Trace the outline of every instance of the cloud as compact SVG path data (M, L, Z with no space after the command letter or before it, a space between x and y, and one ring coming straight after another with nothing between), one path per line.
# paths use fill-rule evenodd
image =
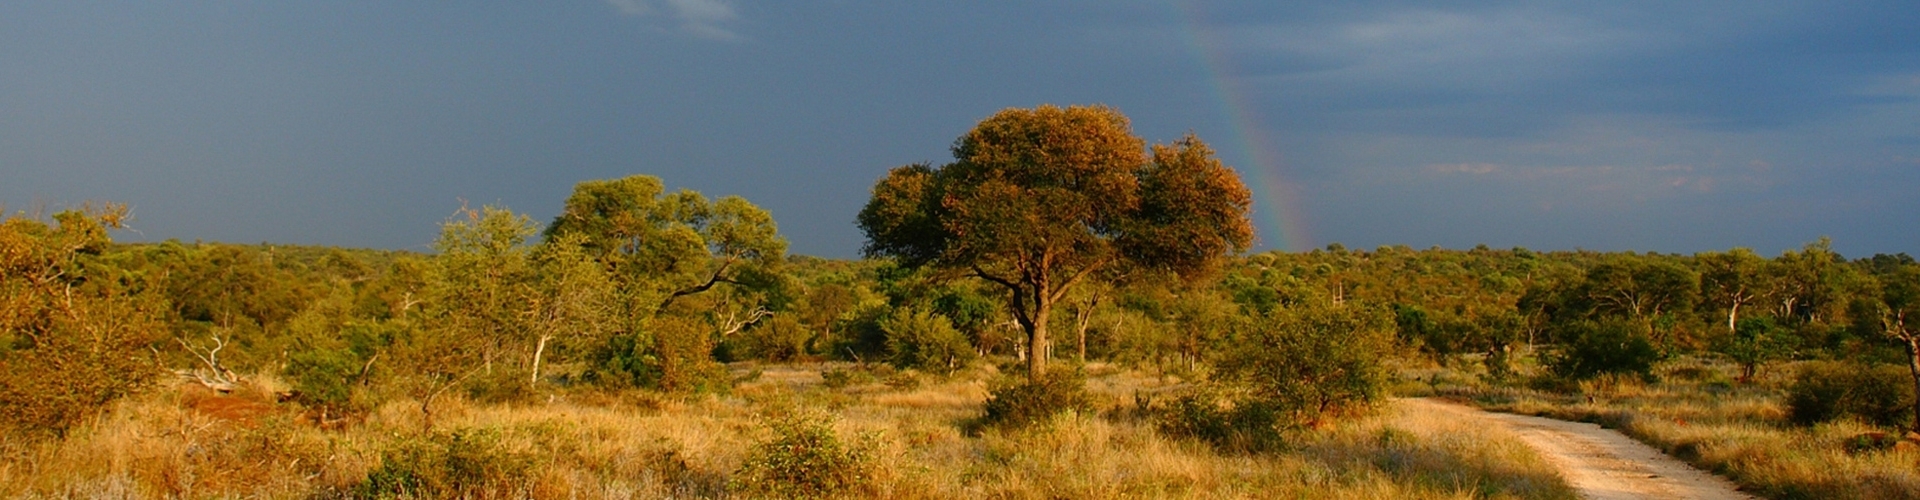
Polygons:
M1502 168L1502 166L1490 163L1458 163L1456 164L1430 164L1423 167L1425 171L1437 174L1462 174L1483 175L1491 173Z
M1904 27L1920 21L1920 11L1892 4L1870 5L1796 1L1660 3L1628 0L1625 6L1597 6L1560 1L1458 4L1400 1L1367 1L1314 5L1280 2L1267 7L1241 5L1202 13L1196 24L1203 42L1221 54L1229 73L1261 106L1284 111L1269 112L1277 127L1481 136L1534 136L1595 114L1638 114L1672 119L1691 129L1741 132L1781 130L1854 114L1912 96L1905 89L1920 63L1920 33Z
M638 17L654 17L656 13L664 12L667 19L675 23L680 31L693 36L713 40L733 42L744 41L746 37L725 26L739 18L733 6L724 0L606 0L619 14Z
M607 0L607 3L613 7L622 14L632 16L642 16L650 14L652 10L643 0Z

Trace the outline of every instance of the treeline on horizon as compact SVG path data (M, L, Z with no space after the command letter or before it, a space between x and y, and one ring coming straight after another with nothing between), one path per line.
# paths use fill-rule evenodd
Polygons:
M52 224L15 214L0 229L0 256L7 272L0 352L8 417L16 426L61 432L117 398L167 374L218 386L246 374L274 374L291 386L293 399L336 416L362 412L393 398L413 398L429 416L433 399L453 390L478 401L528 400L541 393L585 388L644 389L672 392L726 391L730 381L721 362L875 361L941 374L981 359L1026 359L1028 345L1004 307L1004 292L977 280L949 279L882 259L845 260L786 255L770 216L737 197L711 202L694 192L664 193L657 178L584 182L568 205L591 203L595 191L630 189L664 213L688 216L674 247L633 249L621 263L586 253L566 216L544 227L501 207L465 211L445 224L434 253L292 245L204 243L111 243L105 232L125 220L123 207L62 211ZM1271 251L1233 258L1207 279L1191 282L1144 281L1091 285L1073 293L1053 320L1055 358L1108 361L1194 377L1208 369L1207 360L1229 351L1238 325L1279 310L1341 308L1367 311L1390 330L1396 352L1446 363L1471 359L1498 375L1515 349L1557 346L1564 354L1591 342L1629 345L1629 365L1684 354L1720 355L1754 370L1787 358L1904 365L1908 353L1885 329L1887 291L1912 287L1920 268L1906 253L1846 259L1824 239L1770 258L1743 249L1693 254L1388 247L1360 251L1335 244L1308 252ZM1573 376L1598 374L1605 368L1566 354L1555 368ZM32 333L76 327L90 334L77 339Z
M414 403L428 428L445 396L489 403L532 402L578 391L727 392L736 381L723 362L845 361L944 374L984 363L1026 366L1026 377L995 386L985 406L987 420L1030 421L1065 408L1088 406L1075 368L1096 359L1206 383L1174 405L1179 434L1233 436L1311 422L1379 401L1389 377L1385 358L1481 363L1492 380L1511 378L1516 352L1535 354L1561 383L1612 374L1648 376L1655 361L1699 353L1741 363L1744 379L1774 360L1809 359L1907 365L1920 386L1920 333L1903 319L1920 311L1920 265L1905 253L1846 260L1824 239L1770 258L1742 249L1694 254L1385 247L1243 254L1252 240L1249 191L1197 136L1148 146L1112 107L1044 107L1000 111L954 142L952 163L901 165L879 180L855 223L868 235L864 261L791 256L771 214L740 197L710 198L645 175L578 183L555 219L543 225L506 207L463 207L443 225L432 253L209 243L114 244L107 231L128 221L125 205L85 205L44 219L15 213L0 221L0 427L61 436L119 398L172 375L225 392L260 374L285 383L287 401L313 410L316 420L351 419L394 401ZM1905 404L1883 405L1916 419L1910 392ZM1060 375L1046 361L1070 360Z

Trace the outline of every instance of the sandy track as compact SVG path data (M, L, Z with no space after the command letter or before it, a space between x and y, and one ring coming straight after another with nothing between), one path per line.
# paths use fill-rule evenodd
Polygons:
M1462 405L1435 399L1420 398L1398 400L1407 410L1451 415L1463 419L1472 419L1509 429L1556 467L1574 489L1584 498L1600 500L1662 498L1685 499L1752 499L1756 497L1736 491L1736 485L1726 479L1698 470L1617 432L1592 424L1510 414L1488 412Z

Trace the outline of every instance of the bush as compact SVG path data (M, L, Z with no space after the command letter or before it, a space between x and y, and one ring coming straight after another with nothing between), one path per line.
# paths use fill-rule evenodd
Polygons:
M777 314L770 319L746 330L730 345L734 359L758 359L778 363L795 361L808 354L808 343L812 340L813 334L810 330L791 314Z
M1363 409L1382 398L1388 379L1382 361L1391 351L1390 322L1384 315L1356 306L1342 308L1293 310L1284 309L1255 320L1235 341L1219 363L1219 375L1214 382L1233 397L1230 408L1256 408L1277 413L1275 418L1294 424L1314 425L1327 414Z
M160 318L167 306L157 293L124 283L98 260L110 241L105 231L124 217L124 208L115 206L103 211L66 211L55 215L56 227L23 217L6 217L0 221L0 426L28 432L64 435L70 428L105 410L112 401L134 392L161 372L151 352L165 326Z
M525 496L525 492L517 490L527 483L534 464L532 455L513 452L501 444L501 433L496 429L481 428L441 432L398 441L382 454L382 461L353 492L356 498L457 498Z
M1797 425L1811 425L1851 416L1875 425L1891 427L1910 422L1914 395L1908 369L1893 365L1869 365L1841 362L1812 362L1803 365L1788 392L1789 419Z
M622 334L613 336L604 344L596 348L591 356L594 366L584 376L591 382L616 387L639 386L670 392L706 392L727 390L730 382L724 367L713 359L714 343L707 324L697 319L672 316L661 316L652 319L645 334Z
M1221 397L1216 394L1198 393L1186 395L1175 400L1167 407L1154 412L1156 428L1167 435L1190 437L1204 441L1222 451L1255 452L1275 450L1284 444L1281 432L1288 424L1283 413L1271 404L1262 401Z
M1588 380L1603 374L1628 374L1650 377L1653 364L1659 357L1659 352L1647 336L1639 332L1637 325L1624 321L1612 321L1596 322L1583 320L1563 325L1559 336L1567 342L1561 349L1546 360L1549 370L1559 377L1575 380Z
M972 361L976 354L971 343L965 335L953 327L946 317L929 311L903 307L898 309L880 325L886 336L886 347L890 362L901 368L913 368L950 373Z
M1054 415L1068 411L1092 412L1095 408L1092 396L1086 391L1083 377L1074 372L1062 370L1051 373L1037 381L1003 382L991 391L985 406L985 413L981 422L988 426L1007 428L1018 428L1049 420Z
M309 349L291 353L284 372L290 380L294 399L302 404L338 412L350 406L353 392L352 379L359 374L363 361L344 350Z
M890 365L868 364L856 364L847 368L837 369L829 369L822 372L823 382L827 387L837 389L874 383L879 381L884 377L891 377L895 371Z
M846 443L833 431L831 419L825 415L792 408L780 408L769 412L764 419L771 433L768 439L755 444L730 484L732 489L752 498L835 498L857 488L870 484L873 466L872 442Z

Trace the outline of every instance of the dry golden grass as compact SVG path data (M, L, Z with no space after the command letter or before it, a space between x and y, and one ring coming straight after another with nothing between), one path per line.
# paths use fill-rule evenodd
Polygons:
M883 498L1572 498L1548 466L1511 436L1389 407L1374 415L1292 435L1287 451L1256 455L1222 454L1199 442L1162 436L1151 422L1120 412L1063 415L1046 424L1023 430L963 432L980 413L992 368L977 368L950 378L920 376L921 384L902 389L879 384L834 390L822 386L815 366L760 366L761 376L725 396L676 398L647 394L558 393L548 402L520 405L477 405L453 397L439 405L434 430L427 431L412 401L393 401L346 425L323 429L294 409L274 404L264 387L209 406L210 395L170 386L122 401L114 411L63 440L0 444L0 496L12 498L337 498L372 493L364 484L400 451L467 441L481 443L433 472L493 486L421 494L475 498L723 498L754 443L769 436L758 415L777 405L803 405L829 412L840 435L870 445L873 481L856 496ZM1159 392L1180 382L1097 365L1089 385L1115 409L1132 405L1134 394Z
M1495 388L1459 382L1467 378L1456 375L1438 392L1494 410L1597 423L1615 429L1701 468L1728 476L1749 492L1772 498L1857 498L1920 499L1920 452L1909 446L1887 451L1846 452L1843 441L1864 433L1889 431L1847 420L1805 428L1789 425L1783 400L1785 387L1791 383L1793 366L1777 366L1746 384L1732 382L1735 366L1696 360L1685 360L1660 368L1660 383L1651 384L1632 378L1608 378L1580 384L1580 396L1559 395L1518 388Z

